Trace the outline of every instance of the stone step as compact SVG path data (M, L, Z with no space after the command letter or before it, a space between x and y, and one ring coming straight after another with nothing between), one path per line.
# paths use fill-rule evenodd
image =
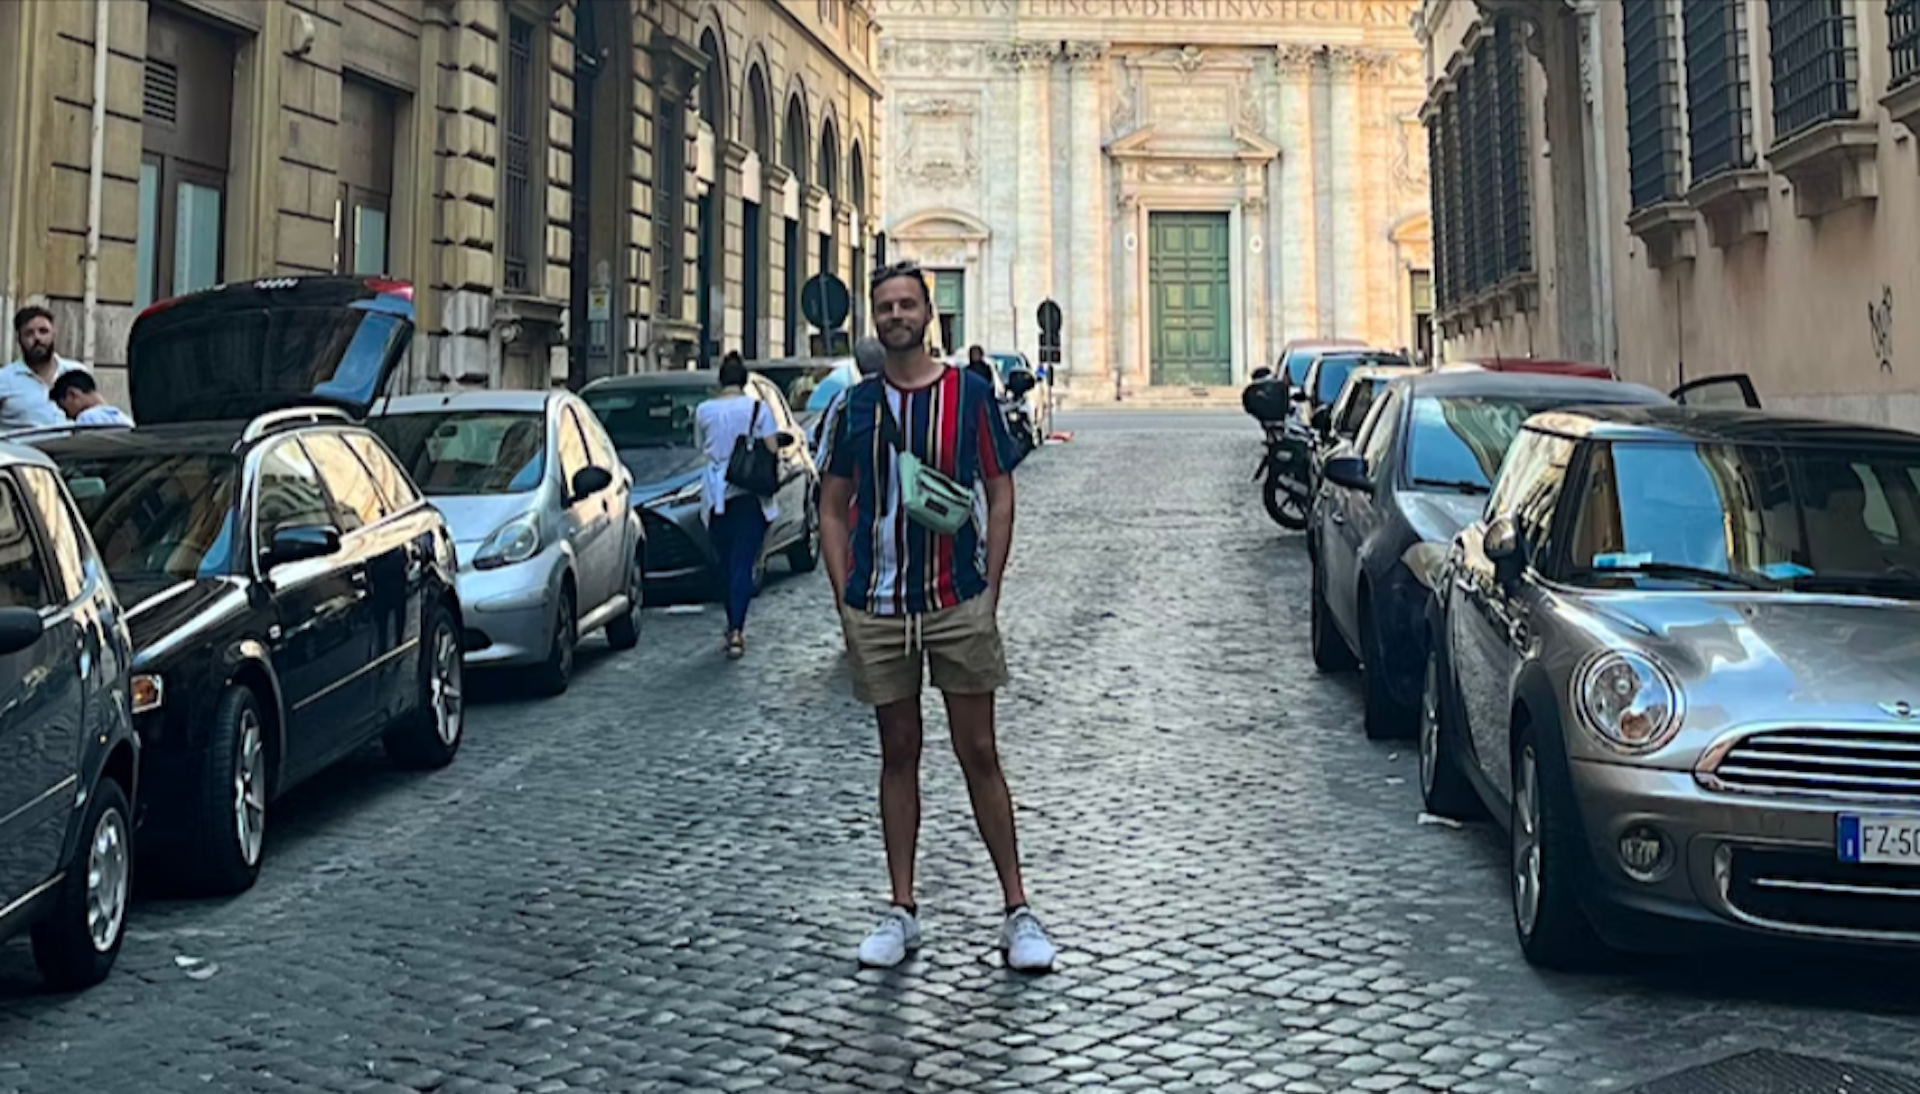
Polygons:
M1120 401L1115 401L1111 387L1102 392L1092 389L1059 398L1058 405L1061 409L1128 409L1153 410L1214 408L1240 410L1240 387L1145 386L1124 388Z

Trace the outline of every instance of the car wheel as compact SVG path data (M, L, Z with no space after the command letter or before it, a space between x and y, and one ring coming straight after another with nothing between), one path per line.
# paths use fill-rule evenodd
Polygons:
M1389 687L1384 641L1374 620L1372 604L1363 600L1360 607L1362 654L1361 668L1365 707L1363 721L1366 737L1371 740L1389 740L1407 737L1417 714L1394 696Z
M77 846L59 887L55 905L49 917L34 926L31 934L34 959L48 988L58 991L69 991L92 986L107 977L121 948L131 892L133 857L129 804L122 786L103 776L93 789Z
M1482 812L1477 794L1460 767L1461 759L1454 745L1454 737L1449 725L1451 713L1438 643L1430 640L1420 717L1420 783L1424 806L1429 813L1453 819L1476 819Z
M816 569L819 562L819 525L817 513L817 500L810 498L807 505L801 538L787 549L786 557L791 573L808 573Z
M627 590L629 606L627 611L609 622L606 627L606 634L609 645L615 650L631 650L639 644L645 590L643 558L637 552L632 561Z
M400 766L419 769L443 767L450 763L459 749L464 736L464 652L453 614L444 604L434 608L419 668L418 694L414 713L383 736L383 745L390 759Z
M217 709L208 748L195 836L182 860L189 883L194 890L210 894L230 894L250 889L257 877L263 856L270 774L264 717L257 697L249 688L236 686L225 692Z
M1510 830L1513 916L1519 943L1528 962L1546 968L1575 969L1589 966L1604 949L1578 902L1577 884L1580 849L1566 813L1573 805L1558 787L1545 781L1532 730L1524 732L1515 753Z
M574 667L577 638L577 616L572 586L563 586L556 611L552 642L547 659L535 671L535 682L538 692L550 696L557 696L568 690Z
M1325 603L1324 580L1320 566L1316 563L1312 570L1310 601L1310 640L1314 665L1322 673L1338 673L1350 671L1356 667L1356 659L1344 640L1332 626Z

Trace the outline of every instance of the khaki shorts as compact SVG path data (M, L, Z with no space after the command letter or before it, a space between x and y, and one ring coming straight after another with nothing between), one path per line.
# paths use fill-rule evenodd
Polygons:
M933 686L946 693L965 695L990 693L1005 685L1008 676L1002 640L997 624L993 592L976 596L955 607L919 616L917 633L906 616L878 616L841 603L840 615L847 648L855 696L862 704L879 707L920 696L923 664L928 668Z

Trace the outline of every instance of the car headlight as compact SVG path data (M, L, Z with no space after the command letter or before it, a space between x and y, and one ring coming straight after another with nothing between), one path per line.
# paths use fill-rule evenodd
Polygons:
M164 687L162 677L157 674L136 674L131 677L130 685L132 708L133 714L139 714L158 709L164 704Z
M1639 652L1608 650L1588 657L1575 674L1573 702L1583 724L1606 746L1618 752L1637 755L1652 752L1669 743L1682 723L1683 697L1673 676L1655 660Z
M537 513L528 513L508 521L493 532L482 545L472 562L476 569L496 568L525 561L537 554L541 546L541 537Z
M643 507L651 509L668 508L700 499L703 492L703 482L696 480L677 489L642 503Z

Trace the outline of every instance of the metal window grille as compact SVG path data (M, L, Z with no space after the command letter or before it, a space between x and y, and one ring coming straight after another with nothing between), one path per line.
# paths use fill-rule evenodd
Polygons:
M1744 0L1683 0L1692 180L1698 183L1724 171L1748 169L1754 165L1750 70Z
M1630 196L1635 210L1679 197L1682 187L1676 70L1671 31L1664 0L1625 0L1622 6L1626 79Z
M1503 16L1497 21L1494 42L1497 61L1495 99L1499 136L1497 166L1500 218L1498 268L1492 280L1531 270L1531 212L1528 183L1532 156L1529 144L1525 57L1511 17Z
M1496 172L1499 138L1495 115L1495 79L1492 39L1484 39L1476 48L1476 57L1465 78L1466 105L1462 136L1462 153L1467 169L1464 181L1471 218L1466 228L1469 267L1466 285L1470 293L1480 292L1498 280L1500 217Z
M519 18L509 18L507 53L502 92L503 136L503 198L499 226L504 262L505 289L524 292L530 285L530 252L532 201L532 119L534 28Z
M1887 0L1887 12L1892 86L1900 86L1920 77L1920 0Z
M1442 146L1443 113L1433 117L1428 124L1430 196L1436 244L1439 249L1435 264L1436 293L1439 306L1443 311L1451 306L1449 262L1453 249L1451 209L1447 194L1449 165Z
M1447 188L1446 199L1449 218L1448 263L1448 289L1450 303L1457 305L1471 295L1471 266L1468 242L1471 233L1470 212L1466 197L1469 192L1465 158L1462 153L1461 117L1464 104L1463 92L1456 91L1448 96L1443 106L1442 150L1446 167L1444 179Z
M1769 0L1775 139L1784 139L1824 121L1858 116L1858 56L1855 21L1848 11L1851 0Z

